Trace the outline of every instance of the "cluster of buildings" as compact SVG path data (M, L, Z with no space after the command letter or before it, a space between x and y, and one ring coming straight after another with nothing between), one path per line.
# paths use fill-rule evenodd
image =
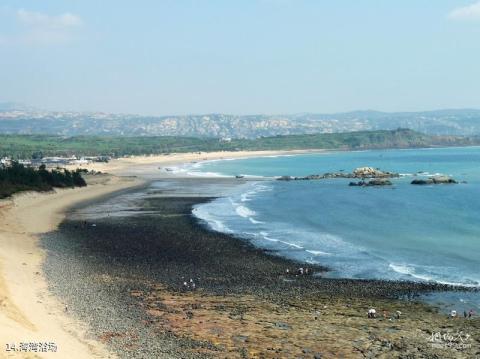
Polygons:
M26 166L37 167L41 165L45 165L48 167L58 167L70 165L85 165L94 162L108 162L111 158L108 156L76 157L77 156L65 157L59 157L56 156L52 157L45 157L38 159L26 159L14 160L17 162ZM0 167L6 167L10 166L13 160L8 157L4 157L0 159Z

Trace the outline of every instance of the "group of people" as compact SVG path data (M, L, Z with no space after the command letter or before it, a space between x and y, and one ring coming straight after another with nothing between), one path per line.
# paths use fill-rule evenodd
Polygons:
M183 282L183 286L184 290L190 290L194 291L196 288L196 284L192 278L190 278L190 280L188 282L186 281Z
M465 310L463 311L463 315L465 319L470 319L474 314L474 310L472 309L471 308L467 314L467 311ZM450 318L454 319L459 317L459 315L456 310L452 310L450 313Z
M373 319L377 317L376 309L374 308L370 308L367 313L367 317L371 319ZM395 313L394 318L398 320L401 318L402 312L398 310ZM384 309L383 314L384 319L385 319L389 318L389 313L387 313L389 312L385 310ZM391 320L393 318L391 317L390 317Z
M475 313L473 309L471 309L467 312L466 310L463 311L463 315L465 319L469 319L474 316ZM377 317L376 309L374 308L370 308L367 313L367 317L372 319ZM452 310L450 313L450 318L453 319L460 317L456 310ZM402 313L401 312L397 310L395 313L395 319L400 319ZM388 312L384 310L383 313L383 317L386 319L388 316Z
M292 274L299 275L309 275L313 274L313 272L310 268L306 267L305 268L301 267L294 272L291 272L289 268L286 269L285 273L288 275Z

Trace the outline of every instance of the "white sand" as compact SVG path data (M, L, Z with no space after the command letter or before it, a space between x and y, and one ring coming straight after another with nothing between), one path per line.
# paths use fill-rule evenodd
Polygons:
M38 235L55 229L64 217L64 211L73 204L133 185L139 181L108 176L108 178L103 177L101 182L81 189L58 190L53 193L25 193L16 195L12 200L0 200L0 357L101 358L115 357L108 353L102 344L85 338L85 333L80 323L76 323L68 317L63 304L49 294L46 282L42 274L41 265L45 254L38 244ZM6 344L14 342L17 346L22 342L54 342L58 347L58 352L42 353L15 353L6 351Z
M199 162L210 160L240 158L287 155L309 153L323 153L328 152L325 150L294 150L290 151L236 151L208 152L182 153L166 155L137 156L115 159L107 163L93 163L79 166L82 168L120 175L141 175L146 172L151 172L160 166L171 166L184 163ZM156 170L157 175L162 177L162 172ZM70 166L73 168L80 167L78 166Z

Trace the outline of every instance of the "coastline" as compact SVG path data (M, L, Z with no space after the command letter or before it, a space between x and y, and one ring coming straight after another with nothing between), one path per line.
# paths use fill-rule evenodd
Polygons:
M171 177L173 174L158 171L158 166L179 165L195 162L218 160L273 156L287 156L301 154L326 153L331 152L328 150L319 149L315 150L293 150L271 151L229 151L207 152L183 153L174 153L166 155L138 156L125 157L114 159L107 163L101 163L97 162L79 165L71 165L67 167L73 169L79 167L96 171L105 172L116 175L134 175L145 176L146 174L154 172L154 178Z
M50 357L60 354L77 358L95 358L116 357L97 340L91 338L81 322L73 320L66 312L66 307L57 298L52 296L42 270L42 266L45 260L45 253L39 244L41 234L54 231L66 216L66 212L71 208L85 202L98 200L109 194L144 184L148 179L133 178L138 174L143 175L157 165L176 165L198 160L205 160L318 152L306 149L306 151L243 151L233 152L187 153L153 156L143 156L115 159L108 163L97 163L69 166L74 169L79 167L106 173L106 175L89 176L89 184L86 188L66 189L57 189L48 193L30 192L23 192L6 199L0 200L0 308L0 343L3 347L0 357L17 357L19 352L8 350L7 345L16 345L18 350L21 343L53 343L56 347L57 352L21 352L22 357ZM156 171L155 176L161 177L170 175Z
M316 355L324 358L347 357L395 357L400 354L436 355L447 358L469 358L472 351L435 351L427 340L429 332L447 327L453 330L467 330L472 337L478 333L478 321L452 321L426 304L395 298L402 295L410 296L436 287L418 283L338 279L285 274L288 267L293 273L300 263L275 255L232 236L208 230L190 215L192 206L213 199L205 196L194 196L193 184L204 186L207 182L214 188L229 183L236 186L235 179L170 178L161 181L168 185L159 188L147 187L142 197L134 196L134 206L128 211L111 205L125 199L117 197L73 211L56 232L47 235L42 242L49 253L45 268L54 293L69 303L73 314L90 324L95 336L103 339L121 358L135 358L135 350L142 350L144 357L186 358L221 357L312 358ZM374 306L380 314L376 320L367 319L365 312ZM98 217L97 206L113 209ZM196 284L195 291L184 285L191 278ZM71 267L60 275L58 269L67 267L66 262ZM403 312L401 319L394 318L395 311ZM316 273L321 273L324 268L311 266Z
M249 348L242 338L216 343L217 339L204 329L201 320L195 322L195 330L190 333L188 327L192 322L184 319L189 316L184 309L195 302L205 306L204 310L189 310L211 321L213 328L217 323L213 317L219 314L214 305L236 306L236 302L247 303L257 315L265 320L273 320L265 311L283 312L276 320L282 321L300 311L295 326L301 321L310 321L313 314L320 308L318 302L330 308L334 306L334 310L320 310L326 317L316 324L328 327L329 335L322 338L321 343L326 348L354 356L369 352L379 353L377 346L364 340L357 350L351 346L340 348L346 344L343 340L329 347L329 341L335 342L336 336L347 335L344 339L353 340L356 335L364 336L360 326L369 326L369 322L365 320L363 311L371 305L382 306L390 311L399 308L419 318L410 324L422 326L421 332L410 325L398 331L403 335L410 330L417 330L416 335L425 335L428 326L449 324L442 315L434 313L428 306L420 304L409 304L386 298L375 291L375 286L367 286L371 281L337 280L325 281L329 287L336 287L346 289L340 297L337 288L332 292L311 289L310 278L300 279L300 289L293 290L288 300L278 302L274 299L285 299L282 292L272 290L268 283L276 283L280 279L289 283L289 278L285 278L278 270L274 273L263 268L267 275L262 280L267 291L242 292L254 278L250 278L239 286L239 290L225 292L215 285L210 287L206 286L201 291L184 293L178 280L169 283L160 281L155 286L135 292L130 291L129 295L137 298L143 305L150 306L147 319L158 324L158 314L168 322L169 333L174 335L173 345L186 346L189 354L193 347L195 355L200 352L208 357L215 354L219 349L222 354L225 348L236 356L242 348ZM7 271L4 266L0 271L4 279L0 286L0 293L8 292L2 305L9 309L9 317L0 316L0 339L7 335L5 342L11 342L12 335L18 342L32 338L33 327L28 328L28 321L32 322L32 318L45 324L33 324L38 332L50 333L48 341L53 341L55 334L61 343L56 343L61 347L75 353L75 357L112 357L116 356L108 345L112 338L95 336L91 337L86 328L82 328L83 321L72 315L75 309L69 308L69 313L65 314L64 306L57 298L62 291L55 293L57 297L51 297L41 270L35 270L33 274L26 272L32 268L38 269L45 261L44 249L39 248L38 236L43 233L52 232L61 223L65 224L65 212L74 206L81 206L86 201L96 202L110 193L133 187L142 183L137 179L106 176L116 183L92 185L84 189L66 190L53 194L21 194L8 201L11 205L0 208L1 219L0 238L2 265L7 265ZM106 164L93 164L79 167L120 175L138 176L146 179L153 178L174 179L179 177L158 170L158 165L177 165L194 161L261 156L275 156L318 152L317 151L280 151L199 153L129 158L114 160ZM194 220L187 225L183 223L189 231L198 232L207 238L218 236L204 229ZM203 342L213 342L220 346L212 352L201 348ZM18 277L26 277L33 281L30 290L25 290L23 283L19 283ZM271 257L266 251L251 248L261 259L258 263ZM345 332L345 321L353 321L359 325L351 332ZM157 302L161 302L177 314L173 316L166 315ZM242 242L226 235L221 235L224 241L235 243ZM293 262L277 257L273 260L282 265ZM204 183L219 183L219 179L203 178ZM414 340L412 343L425 349L425 341ZM193 204L205 200L206 194L200 199L196 193ZM364 295L345 300L355 292L364 293ZM375 324L376 328L388 329L387 323ZM250 354L259 355L258 342ZM153 303L148 293L159 295ZM242 249L235 247L235 254L244 253ZM203 179L190 177L187 181L199 181ZM288 350L297 353L299 349L294 346ZM315 346L313 338L309 338L309 345ZM396 336L388 334L389 340L394 341ZM250 329L254 332L259 330L254 324ZM183 201L185 193L182 194L176 201ZM154 170L154 177L144 176ZM192 216L182 212L180 218ZM29 259L29 253L34 253L34 260ZM220 326L222 331L229 331L227 327ZM170 217L168 202L165 209ZM59 263L66 268L70 263ZM234 186L240 182L231 179ZM375 330L376 334L381 336L381 331ZM22 218L14 223L13 218ZM14 328L5 332L3 328ZM239 330L234 323L228 323ZM13 237L18 238L13 245ZM42 303L30 304L38 300ZM9 242L4 235L10 236ZM339 309L345 313L339 315ZM11 317L17 318L12 323ZM2 258L5 252L7 259ZM309 354L303 357L314 357ZM271 335L279 335L276 331ZM302 340L302 336L296 338Z

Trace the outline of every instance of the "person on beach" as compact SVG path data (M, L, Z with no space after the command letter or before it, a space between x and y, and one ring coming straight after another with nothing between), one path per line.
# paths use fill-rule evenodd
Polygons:
M464 318L467 318L467 313L465 309L463 313L464 314Z
M372 309L369 309L367 313L367 317L371 319L376 318L376 310L374 308L370 308Z
M474 313L473 309L470 309L469 313L468 314L468 318L471 318L472 317Z
M453 319L457 317L457 312L456 310L452 310L450 314L450 317Z
M400 319L402 313L400 313L402 312L397 310L396 312L396 316L395 316L397 320Z

